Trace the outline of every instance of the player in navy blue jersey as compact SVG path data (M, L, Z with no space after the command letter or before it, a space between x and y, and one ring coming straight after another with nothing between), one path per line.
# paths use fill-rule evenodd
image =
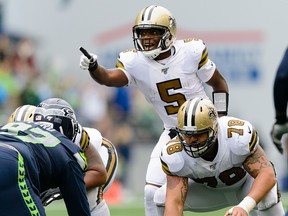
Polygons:
M1 215L26 216L42 216L46 214L40 198L40 193L50 188L59 187L66 205L69 216L83 216L90 215L89 205L87 200L84 179L84 173L87 169L87 161L81 149L65 136L50 127L45 123L12 122L5 125L0 128L0 186L1 190L0 195L0 205Z
M40 103L37 107L41 107L45 110L44 113L38 112L34 113L37 119L41 119L48 122L53 122L53 125L56 130L62 128L62 131L68 135L70 133L64 128L70 128L65 125L66 121L62 121L59 125L59 120L69 116L71 120L70 122L71 127L70 131L74 131L74 136L70 136L75 144L80 147L87 156L88 168L91 162L98 155L93 155L89 156L88 154L92 149L96 149L103 164L106 168L107 175L105 183L97 186L91 187L92 182L104 177L100 171L97 177L95 175L93 178L85 176L84 180L86 184L86 189L88 201L90 206L91 216L110 216L110 210L103 196L112 184L117 174L118 162L118 155L115 146L108 139L104 138L98 130L94 128L82 127L76 118L76 114L71 105L63 99L59 98L48 98ZM61 194L57 187L57 189L50 189L42 194L41 199L45 207L55 200L61 199ZM30 111L32 107L26 105L16 110L10 119L16 121L24 118L28 120L31 119ZM89 181L91 186L87 187ZM46 112L46 118L42 117L45 115Z
M76 138L81 131L81 127L76 119L76 116L74 111L70 104L62 99L58 98L51 98L42 102L38 107L30 105L24 105L17 108L11 115L8 120L9 123L12 122L24 121L29 122L41 122L50 127L60 132L74 142L78 140L79 144L73 143L81 148L87 159L87 171L85 174L84 180L86 187L86 192L90 208L91 215L103 214L105 208L103 202L96 207L96 201L103 199L103 185L110 183L105 167L102 158L106 153L101 151L101 157L98 150L94 145L90 145L90 139L87 134L80 138L76 139ZM39 195L44 206L46 206L53 201L63 198L59 187L46 190ZM99 193L93 192L97 187L101 187L101 191L99 188ZM107 215L110 215L108 207L106 204ZM108 166L113 165L112 160ZM111 159L113 159L113 155L111 155ZM92 139L93 143L96 140ZM110 173L111 171L109 167Z
M276 120L272 127L271 135L273 142L280 153L283 154L285 148L287 148L288 143L284 143L285 138L281 141L283 135L288 133L288 119L287 115L288 93L288 46L285 52L277 69L276 74L274 81L273 88L273 96L275 112L275 118ZM287 172L284 178L283 185L284 190L287 190L288 186L287 180L288 178ZM288 210L285 215L288 216Z
M276 121L273 125L271 133L272 140L279 151L281 153L283 153L283 146L281 142L281 137L282 139L283 134L288 133L288 121L287 114L288 92L288 48L287 48L278 68L276 74L274 82L273 91L273 95L275 111L275 115Z

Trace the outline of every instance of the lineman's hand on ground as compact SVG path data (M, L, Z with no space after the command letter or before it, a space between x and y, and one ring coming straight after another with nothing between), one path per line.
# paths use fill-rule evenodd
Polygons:
M42 202L43 205L46 206L47 206L51 203L56 200L62 199L63 198L59 188L53 188L49 189L45 191L40 194L40 198Z

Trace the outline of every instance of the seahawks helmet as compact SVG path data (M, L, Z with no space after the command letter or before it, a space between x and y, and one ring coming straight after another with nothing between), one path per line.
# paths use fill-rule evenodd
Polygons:
M37 122L39 121L44 122L50 123L53 128L63 134L71 140L74 140L78 130L78 124L75 113L73 109L69 103L64 100L60 98L50 98L41 102L38 106L39 107L35 112L34 117L34 121Z
M133 28L133 38L134 46L137 51L141 51L147 58L153 59L157 57L161 53L163 53L169 50L176 39L176 21L172 14L165 8L160 6L152 5L147 7L146 7L140 11L136 18L134 27ZM145 30L146 29L159 29L163 33L160 40L158 45L156 49L145 51L143 45L141 41L142 39L140 34L141 30Z
M8 120L8 124L9 123L20 121L33 122L34 114L36 107L37 106L29 105L23 105L16 108L16 109L10 116Z
M218 131L218 124L217 120L218 116L217 111L214 105L210 100L201 98L195 98L186 101L179 109L177 117L178 121L178 125L177 130L179 138L182 144L184 149L188 155L195 158L200 157L207 153L208 151L215 143ZM208 138L204 141L198 142L198 141L191 143L186 143L184 136L190 136L197 135L204 133L208 133Z

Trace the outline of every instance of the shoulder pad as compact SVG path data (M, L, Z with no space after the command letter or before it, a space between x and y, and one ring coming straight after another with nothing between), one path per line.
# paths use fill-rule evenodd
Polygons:
M174 139L170 141L169 140L168 144L163 147L162 150L160 157L161 162L163 171L168 175L172 175L174 173L179 171L183 168L184 164L184 160L182 156L182 153L183 149L182 144L176 139Z
M123 53L132 52L137 52L136 49L126 49L128 50L124 50Z
M208 55L208 51L206 46L204 42L200 39L193 38L189 38L187 39L183 39L184 43L189 43L192 45L189 45L191 50L194 54L195 58L197 58L199 62L198 65L198 70L205 65L208 61L209 60Z
M193 41L199 41L199 39L193 38L185 38L187 39L183 39L184 43L187 43Z
M249 154L253 152L258 144L259 144L259 140L257 132L250 122L236 118L230 117L225 118L221 117L219 121L223 123L226 128L226 129L222 132L227 133L228 142L229 142L231 146L231 150L236 154ZM228 121L221 121L226 119Z
M86 129L87 134L90 138L90 142L99 152L100 148L100 147L102 143L102 137L103 139L102 135L97 129L93 128L84 127L85 131Z

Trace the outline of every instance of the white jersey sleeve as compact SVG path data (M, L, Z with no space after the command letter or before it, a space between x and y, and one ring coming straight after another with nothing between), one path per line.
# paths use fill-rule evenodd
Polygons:
M125 74L128 80L128 85L126 86L132 85L136 85L136 81L134 79L127 70L126 68L132 68L134 67L133 63L135 58L137 58L137 51L134 49L128 49L130 50L126 50L120 53L116 63L116 67L122 70Z
M90 138L90 143L94 145L94 146L99 153L100 149L102 142L102 138L103 138L101 134L98 130L94 128L90 128L84 127L84 128L87 132Z
M208 50L205 44L202 40L191 38L192 39L187 39L183 41L187 43L188 48L188 52L190 52L189 56L191 56L191 62L192 62L196 65L198 65L197 72L196 72L199 78L204 82L206 82L210 80L214 73L216 68L216 66L212 60L210 60L208 54Z
M79 126L75 139L72 141L77 145L83 150L84 150L92 143L99 152L100 147L102 143L102 136L100 132L96 129L92 128L82 127L78 122L78 128Z
M180 143L178 138L176 139L170 140L167 145L162 148L162 153L161 151L160 159L162 164L162 168L164 172L168 175L174 175L182 169L183 169L184 165L184 160L182 156L182 151L183 149L181 143Z
M232 161L233 164L242 163L249 155L253 153L255 149L259 144L259 138L257 132L250 122L238 118L225 116L218 119L219 126L219 133L218 138L219 143L225 143L228 149L230 149Z

